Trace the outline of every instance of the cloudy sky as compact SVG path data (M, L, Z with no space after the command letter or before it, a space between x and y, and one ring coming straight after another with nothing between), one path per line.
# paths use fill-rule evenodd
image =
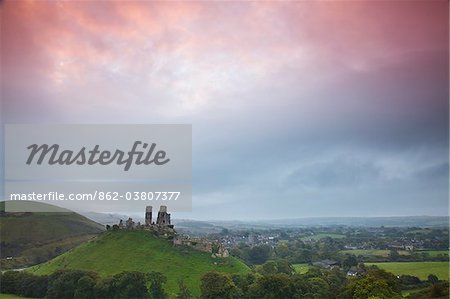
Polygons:
M2 37L2 121L6 123L187 123L193 124L193 211L175 216L199 219L260 219L292 217L341 216L448 215L449 154L448 139L448 1L433 1L393 1L173 2L6 1L1 4Z

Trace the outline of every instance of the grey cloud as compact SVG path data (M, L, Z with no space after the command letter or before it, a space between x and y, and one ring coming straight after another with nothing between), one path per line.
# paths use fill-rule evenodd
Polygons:
M365 185L370 184L379 179L381 174L381 170L369 161L360 161L346 157L336 157L335 159L328 161L321 161L314 163L309 163L290 174L285 181L285 185L288 189L292 186L297 186L301 188L332 188L336 187L357 188L361 185Z

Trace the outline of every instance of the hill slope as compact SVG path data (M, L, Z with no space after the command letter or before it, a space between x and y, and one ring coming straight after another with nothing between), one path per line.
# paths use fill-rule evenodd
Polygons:
M193 294L199 295L200 289L200 279L203 274L209 271L217 271L231 273L245 273L249 271L248 267L240 261L232 257L222 259L212 258L210 254L196 251L189 248L173 247L170 241L155 237L147 231L118 231L114 232L108 232L44 264L33 267L30 271L40 275L51 273L58 269L76 269L96 271L104 277L125 271L138 271L146 273L152 271L162 272L167 278L166 290L173 295L178 292L178 280L182 278Z
M1 246L1 269L18 268L43 262L72 248L82 243L104 230L102 226L76 213L65 210L61 210L62 212L51 213L39 212L4 212L4 202L0 202L0 224ZM43 206L47 204L32 202L22 202L23 205Z

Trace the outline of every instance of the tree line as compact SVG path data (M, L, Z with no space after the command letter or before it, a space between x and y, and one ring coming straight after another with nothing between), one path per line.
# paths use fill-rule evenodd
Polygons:
M101 278L96 272L76 270L60 270L48 276L38 276L22 271L9 271L1 274L0 278L1 292L11 294L32 298L52 298L56 299L75 298L109 298L113 299L126 298L136 298L161 299L166 297L163 286L167 279L162 273L156 272L145 273L137 272L123 272L107 278ZM187 292L187 288L183 291Z
M338 268L330 269L311 268L306 274L297 274L290 264L284 260L268 261L249 274L230 274L215 272L205 273L200 282L200 298L205 299L221 298L228 299L262 299L285 298L289 299L316 298L345 299L386 298L403 298L401 292L406 288L415 287L422 290L413 294L408 298L448 298L448 281L439 281L437 277L430 275L427 281L420 281L417 277L406 275L398 277L374 266L367 267L360 265L363 271L356 277L347 277L345 273ZM163 299L169 297L163 288L167 279L162 273L156 272L145 273L137 272L123 272L110 277L102 278L95 272L76 270L60 270L48 276L37 276L24 271L8 271L0 275L1 293L14 294L25 297L34 298L56 298L60 299L71 298L105 298L117 299L128 298ZM195 298L183 281L178 281L179 288L176 298L181 299Z

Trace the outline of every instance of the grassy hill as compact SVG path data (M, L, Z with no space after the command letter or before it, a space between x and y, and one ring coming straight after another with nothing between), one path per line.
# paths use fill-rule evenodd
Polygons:
M125 271L135 271L146 272L155 271L163 273L167 278L166 290L173 295L178 292L178 280L182 278L193 294L200 295L200 279L203 274L209 271L217 271L229 273L245 273L250 271L248 267L236 258L212 258L209 254L182 247L173 247L170 241L153 236L147 231L118 231L105 233L95 239L85 243L54 259L41 265L35 266L29 270L39 275L51 273L58 269L71 269L92 270L103 276L108 276Z
M43 262L48 260L92 238L97 234L103 231L104 227L76 213L66 210L61 209L56 212L5 212L5 202L0 202L0 223L1 245L1 269L19 268ZM49 206L43 203L31 202L21 202L21 204L40 208Z

